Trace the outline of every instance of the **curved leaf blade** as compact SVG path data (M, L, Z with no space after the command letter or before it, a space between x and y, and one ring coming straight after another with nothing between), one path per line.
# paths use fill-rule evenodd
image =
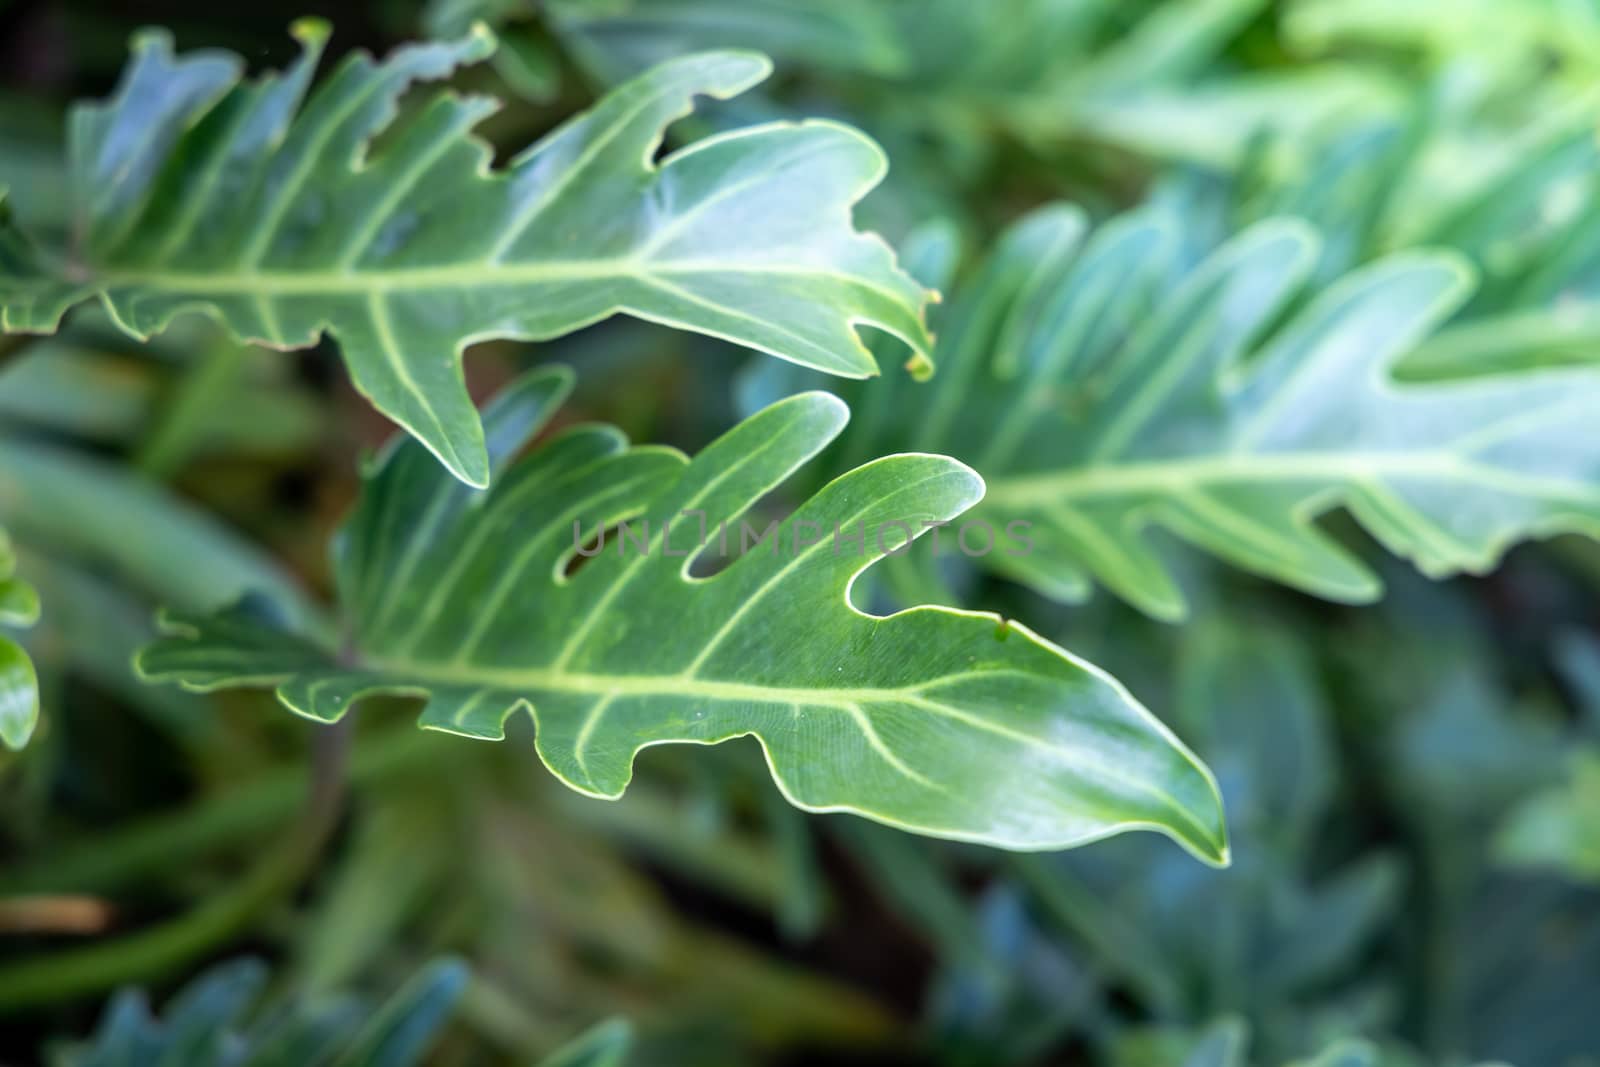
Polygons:
M22 749L31 737L39 716L39 695L37 674L31 660L24 649L10 638L0 637L0 741L14 751Z
M1314 525L1318 516L1344 506L1384 545L1431 577L1487 572L1516 541L1568 531L1600 537L1600 373L1591 368L1528 368L1458 380L1399 381L1392 367L1460 306L1473 287L1469 266L1449 252L1409 252L1388 256L1313 292L1319 236L1301 222L1279 219L1253 225L1191 270L1184 269L1181 233L1158 209L1131 213L1092 232L1077 209L1053 206L1020 221L954 303L941 328L940 375L916 407L877 400L876 407L903 413L872 442L878 450L910 446L967 455L989 485L978 513L998 528L1030 522L1034 551L1025 555L991 554L982 564L1061 600L1080 600L1098 583L1158 618L1181 619L1187 606L1169 570L1144 537L1158 527L1241 568L1331 600L1365 603L1382 593L1377 575Z
M877 371L855 328L867 323L902 338L926 367L925 292L900 271L887 244L852 229L851 206L882 179L887 164L878 146L853 129L827 121L761 125L708 138L651 162L669 124L690 112L696 96L729 99L765 78L771 64L755 53L713 52L668 61L619 87L496 171L470 130L499 105L485 98L438 92L422 107L397 119L399 98L415 83L441 79L492 51L493 37L480 28L459 41L406 46L381 62L355 52L311 90L327 27L307 20L295 26L305 52L288 72L244 82L238 57L216 51L175 58L165 34L143 34L116 97L75 111L68 141L81 245L50 265L11 228L0 229L0 322L9 330L52 331L71 304L98 295L130 334L147 337L187 310L211 311L241 338L281 348L305 348L327 332L338 340L356 386L471 485L489 477L481 427L464 385L460 357L469 344L490 338L549 339L620 313L725 339L832 374L861 377Z
M36 670L26 651L10 638L0 635L0 743L14 751L23 749L36 727L40 712L39 689ZM31 627L40 615L39 597L33 586L15 576L16 561L9 534L0 526L0 626Z
M247 606L210 617L169 615L170 637L141 653L142 674L196 688L271 684L291 710L327 722L366 694L390 692L424 695L423 727L498 740L511 712L530 711L542 760L570 787L603 798L622 794L639 751L649 745L755 736L785 797L808 811L848 811L915 832L1018 849L1065 848L1135 827L1160 830L1209 862L1227 862L1220 801L1210 773L1115 681L1014 623L989 614L920 606L882 619L850 606L849 587L865 568L930 523L953 519L980 498L983 482L957 460L926 454L891 456L858 468L823 488L761 542L709 579L688 576L693 557L716 548L724 521L736 541L742 515L840 432L848 410L828 394L810 393L779 402L738 425L691 460L667 448L631 447L612 427L577 427L544 445L483 493L447 479L414 443L401 443L375 469L340 537L337 572L350 649L343 657L254 617ZM485 412L490 438L504 457L541 426L570 386L567 373L535 371L507 391ZM569 560L599 532L629 518L649 549L617 541L567 576Z

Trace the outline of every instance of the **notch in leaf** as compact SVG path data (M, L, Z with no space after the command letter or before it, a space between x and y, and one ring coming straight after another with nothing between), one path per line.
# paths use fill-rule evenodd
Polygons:
M620 313L732 341L831 374L861 378L878 372L855 327L876 326L912 346L914 371L931 368L922 308L929 295L899 269L886 243L853 230L850 208L884 176L886 158L866 136L833 122L772 123L712 136L651 162L669 124L691 112L694 97L731 98L767 77L771 63L754 52L711 52L671 60L626 83L495 171L489 148L470 132L499 102L442 91L397 119L400 97L416 82L442 79L493 51L494 37L481 27L459 41L405 46L380 63L356 51L308 93L329 29L310 19L295 26L304 54L287 72L245 82L239 57L213 50L175 58L164 33L144 33L114 98L73 111L69 141L75 247L38 249L0 220L0 324L7 330L48 331L79 301L99 297L127 332L147 338L184 311L209 311L241 338L284 349L309 347L326 331L337 340L356 386L470 485L486 485L489 471L481 426L462 379L461 354L469 343L492 338L549 339Z
M852 581L905 534L960 515L982 497L982 480L956 459L924 454L890 456L861 466L821 489L762 542L708 579L689 574L700 545L717 551L722 521L735 528L751 506L838 435L849 413L842 402L821 392L781 401L747 419L692 459L661 447L633 447L611 426L580 426L551 439L482 492L453 481L412 441L399 442L368 473L360 500L337 538L335 568L349 651L342 656L238 608L212 616L165 615L166 638L140 653L142 675L201 689L270 684L291 710L332 722L364 695L383 692L424 696L423 727L499 740L508 715L525 708L537 723L537 749L549 768L574 789L603 798L622 794L640 748L669 742L713 743L754 734L785 797L809 811L848 811L915 832L1018 849L1065 848L1135 827L1163 831L1208 863L1228 860L1220 798L1206 768L1115 681L1013 622L1001 641L996 615L925 606L882 618L860 614L848 602ZM535 370L503 393L485 412L491 456L502 464L545 424L571 385L568 371ZM612 545L567 574L577 548L623 520L649 532L647 550Z

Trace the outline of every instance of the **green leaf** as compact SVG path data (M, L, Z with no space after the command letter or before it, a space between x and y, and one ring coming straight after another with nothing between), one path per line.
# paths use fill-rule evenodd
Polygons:
M1398 9L1379 0L1297 0L1285 6L1284 35L1296 49L1311 52L1366 45L1420 51L1462 62L1462 56L1480 50L1509 65L1512 58L1531 53L1543 64L1557 60L1574 65L1587 74L1600 60L1600 19L1589 6L1537 0L1514 4L1495 3L1491 0L1420 0Z
M486 494L449 480L413 442L399 443L372 471L338 541L336 572L347 643L339 653L277 628L246 605L214 616L171 615L164 621L174 636L144 651L137 662L144 675L201 689L270 684L289 708L321 722L339 719L352 701L380 691L424 695L423 727L498 740L512 711L531 711L543 761L573 789L605 798L622 794L640 748L668 742L714 743L753 733L786 797L810 811L848 811L921 833L1021 849L1063 848L1135 827L1161 830L1209 862L1227 862L1220 803L1210 773L1116 682L1018 625L987 614L921 606L883 619L858 613L848 601L855 576L925 523L953 519L978 500L983 483L962 463L937 455L899 455L867 464L831 483L748 551L710 579L688 576L698 542L717 552L724 522L732 549L747 510L840 432L848 410L829 394L809 393L780 402L746 420L689 461L671 449L629 446L612 427L576 427L544 445ZM559 368L532 373L507 390L486 412L491 452L501 463L545 423L569 387L570 375ZM568 566L596 533L629 518L635 541L619 537L568 575Z
M632 1046L633 1034L631 1025L626 1019L610 1019L593 1027L570 1043L540 1062L539 1067L622 1067Z
M34 665L24 649L10 638L0 635L0 743L15 751L24 747L32 734L39 716L39 685ZM39 597L33 586L15 576L16 559L9 536L4 527L0 527L0 626L31 627L40 615Z
M813 69L868 72L892 76L907 65L906 42L899 36L890 5L844 0L630 0L620 3L589 0L558 0L541 5L549 22L589 69L598 71L609 81L618 81L665 58L705 48L754 48L784 64Z
M192 320L202 328L181 351L163 352L155 359L140 359L103 348L94 337L69 328L58 336L30 344L0 368L0 432L15 425L105 444L131 446L148 436L172 449L169 425L176 414L185 432L177 444L207 456L284 456L308 449L321 432L321 409L309 390L293 379L294 368L275 353L235 343L199 320Z
M83 559L162 602L194 609L209 609L234 600L250 589L264 596L276 611L303 626L316 614L285 569L262 550L240 538L213 517L164 488L96 457L43 443L0 436L0 507L20 543L54 557Z
M153 1017L141 992L124 990L112 1000L91 1040L81 1045L59 1049L51 1061L57 1067L113 1067L124 1064L181 1064L185 1067L217 1067L247 1063L253 1067L298 1067L313 1062L338 1067L410 1067L420 1062L464 989L468 973L460 963L448 960L432 963L383 1005L371 1006L346 998L330 998L309 1004L294 1003L249 1022L249 1016L268 979L267 969L257 960L243 959L214 966L174 995L160 1018Z
M351 1042L332 1063L332 1067L408 1067L421 1061L438 1030L445 1024L466 987L469 976L467 969L460 961L446 959L434 963L417 975L377 1010L369 1015Z
M1377 1048L1367 1041L1357 1038L1345 1038L1329 1045L1313 1057L1295 1063L1290 1067L1377 1067L1379 1055Z
M1191 1052L1184 1058L1182 1067L1244 1067L1248 1030L1244 1023L1237 1019L1225 1019L1211 1025L1203 1034Z
M215 608L253 589L276 611L304 626L323 625L290 576L266 555L164 488L93 456L0 434L0 511L28 555L29 583L14 576L16 564L8 532L0 527L0 626L31 626L41 613L34 582L47 593L51 616L33 647L40 660L37 669L18 646L0 634L0 742L19 750L35 729L40 710L37 674L69 666L109 692L132 689L148 697L149 689L137 686L128 662L133 646L149 629L149 603L176 603L195 609ZM148 700L136 694L128 699L171 728L196 721L182 702ZM141 603L135 590L151 597Z
M1222 615L1181 630L1173 721L1219 778L1236 859L1228 871L1206 871L1133 836L1073 855L1013 857L1011 864L1028 886L1041 915L1069 932L1120 987L1126 987L1158 1017L1200 1017L1222 1005L1241 1013L1275 1049L1331 1001L1352 993L1351 967L1382 937L1401 897L1400 869L1393 856L1376 850L1333 865L1317 851L1337 811L1332 790L1337 778L1330 707L1319 690L1316 665L1277 616L1270 625L1248 624ZM1139 634L1123 632L1123 640L1135 643ZM1152 1062L1180 1062L1176 1055Z
M35 669L25 650L10 638L0 636L0 741L14 751L23 748L31 736L39 718L39 702L38 681Z
M1517 804L1498 832L1493 846L1499 861L1509 866L1560 871L1577 881L1600 884L1600 753L1591 748L1578 751L1574 756L1567 783L1537 793Z
M243 82L239 57L212 50L174 59L166 35L146 32L114 98L73 112L68 142L78 245L50 259L28 246L13 227L0 228L0 322L9 330L51 331L69 306L98 295L127 332L146 338L187 310L213 312L242 338L281 348L309 347L326 331L338 340L356 386L470 484L487 485L488 463L481 427L463 382L460 354L469 343L492 338L548 339L621 313L730 340L832 374L861 377L877 371L854 328L865 323L899 336L917 352L912 365L925 369L924 292L898 269L885 243L852 230L849 208L882 178L886 163L877 145L850 128L826 121L768 124L708 138L651 163L667 125L689 113L695 96L732 97L765 78L771 65L757 53L714 52L670 60L622 86L499 169L469 131L499 105L485 98L438 92L397 120L399 100L415 82L441 79L492 51L493 37L481 29L456 42L406 46L381 63L354 52L306 96L327 32L319 22L296 24L304 55L284 74Z
M470 11L495 24L537 10L581 67L606 83L615 83L665 57L703 48L750 47L775 57L786 71L856 75L837 96L840 112L864 114L887 140L911 127L930 141L978 148L1000 130L1052 156L1069 144L1065 166L1080 165L1084 138L1155 156L1230 167L1239 162L1249 139L1263 128L1312 131L1347 113L1389 108L1396 94L1388 82L1359 67L1331 64L1240 73L1224 59L1268 6L1263 0L1177 0L1142 6L1050 0L897 0L863 3L853 0L548 0L443 2L434 4L436 27L455 25ZM805 98L830 91L829 78L807 78ZM960 165L961 152L946 154L934 166Z
M1165 213L1151 209L1119 218L1092 234L1077 209L1056 206L1039 211L1013 227L989 262L959 293L942 328L940 377L918 401L876 401L901 415L873 442L879 451L909 447L964 455L987 480L988 494L977 514L999 530L1023 522L1034 551L986 555L982 564L1061 600L1081 600L1096 581L1158 618L1180 619L1187 607L1171 572L1145 539L1148 529L1160 528L1243 568L1328 599L1363 603L1381 595L1379 578L1314 525L1334 507L1346 507L1388 550L1410 559L1429 577L1487 572L1516 540L1568 531L1600 536L1600 372L1590 369L1531 369L1465 380L1396 382L1389 368L1463 301L1472 288L1469 268L1449 253L1413 252L1389 256L1312 293L1304 283L1318 258L1318 235L1295 220L1267 220L1248 229L1190 271L1182 268L1180 233Z

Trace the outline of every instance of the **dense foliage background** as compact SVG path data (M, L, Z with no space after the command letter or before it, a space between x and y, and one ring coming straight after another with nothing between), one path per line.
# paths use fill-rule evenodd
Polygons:
M352 1050L361 1010L399 990L434 1064L529 1064L608 1017L632 1023L628 1064L1278 1064L1325 1054L1328 1063L1592 1065L1600 1053L1600 548L1572 534L1513 549L1493 574L1429 582L1339 512L1320 526L1380 571L1387 594L1370 606L1337 605L1246 574L1169 538L1160 544L1191 609L1183 624L1156 621L1106 592L1069 607L992 574L907 570L872 594L891 607L903 590L1004 613L1113 672L1214 768L1227 801L1234 865L1212 870L1156 835L1128 835L1063 854L1013 854L904 835L848 816L807 816L782 803L752 742L652 749L624 800L594 801L562 788L535 759L525 721L499 746L417 732L403 700L364 707L351 728L314 728L252 690L207 696L137 682L128 661L152 635L154 606L211 607L254 585L305 611L331 593L326 541L357 490L357 460L392 429L351 388L331 348L285 355L237 344L198 316L141 346L84 306L57 336L0 338L0 515L47 610L23 639L39 668L45 713L29 748L0 756L0 1060L21 1064L91 1032L115 987L144 986L192 1050L126 1062L203 1063L204 1024L294 1002ZM136 27L166 25L180 48L227 46L263 70L294 59L287 24L308 12L335 22L329 55L494 24L501 50L455 80L507 102L481 129L498 146L517 149L651 62L709 47L746 46L774 57L774 79L674 127L685 138L769 118L826 115L852 123L885 147L892 170L856 213L904 252L952 246L943 323L1008 225L1053 200L1077 203L1097 222L1133 208L1165 212L1182 236L1177 272L1262 217L1301 215L1324 234L1312 289L1390 249L1454 247L1479 270L1481 289L1434 339L1405 357L1399 376L1418 383L1593 361L1600 342L1600 150L1596 144L1600 9L1586 2L1263 0L450 0L433 4L96 4L0 3L0 188L34 233L68 226L62 163L65 107L111 90ZM617 319L546 344L480 344L466 365L478 398L536 362L563 361L579 371L562 423L608 420L635 438L697 450L798 377L743 348ZM946 433L939 450L970 459L998 424L974 418ZM894 385L905 416L922 410L909 381Z

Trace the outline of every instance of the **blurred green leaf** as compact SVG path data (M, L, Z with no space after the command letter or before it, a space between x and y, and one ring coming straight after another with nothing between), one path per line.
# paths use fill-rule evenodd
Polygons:
M111 1067L122 1064L171 1064L186 1067L219 1067L247 1063L255 1067L299 1067L311 1063L326 1063L333 1067L408 1067L420 1063L465 985L466 969L454 962L434 963L375 1011L348 999L328 999L306 1005L295 1004L246 1022L267 981L266 967L253 959L218 965L174 995L160 1018L152 1017L143 994L133 991L119 992L105 1012L93 1037L83 1045L58 1051L52 1061L57 1067Z
M45 714L23 755L0 758L0 913L8 1064L44 1033L83 1030L93 990L173 976L187 960L261 951L280 961L265 1013L250 967L206 988L181 1027L155 1021L169 1054L134 1049L121 1062L316 1065L324 1036L351 1042L373 1008L334 991L451 951L475 961L438 1064L526 1067L602 1018L637 1025L627 1063L663 1067L902 1062L952 1067L1590 1066L1600 985L1593 786L1600 717L1593 429L1600 334L1600 16L1591 0L1285 0L382 0L353 14L322 84L310 84L325 30L303 22L304 56L276 16L175 0L162 15L183 53L146 33L118 83L139 12L66 0L7 7L0 91L0 289L32 299L39 278L103 288L109 271L174 270L231 292L122 290L76 305L53 336L0 338L0 511L41 620L0 637L0 678L26 650ZM569 788L534 756L551 737L571 764L580 693L536 694L567 740L511 715L512 745L453 745L388 720L400 700L362 704L340 823L314 869L257 877L314 779L324 801L333 779L319 731L259 713L262 694L143 685L129 662L155 632L151 601L202 615L245 593L252 649L291 650L338 711L371 686L461 708L481 690L416 682L473 641L471 666L516 674L548 661L627 560L561 552L583 487L638 481L585 527L665 514L712 453L747 473L772 459L787 457L744 495L753 521L816 518L905 448L971 461L996 491L1039 474L1101 480L1151 460L1177 473L1149 498L1124 498L1029 582L1009 537L978 559L945 527L843 582L819 559L751 609L710 661L716 683L871 676L1037 660L1054 686L1042 701L1004 677L981 693L983 721L1054 728L1102 774L1175 756L1138 705L1158 709L1206 761L1226 802L1233 866L1216 873L1148 834L1051 857L931 840L790 806L751 746L663 746L614 804ZM493 493L462 490L414 441L383 453L360 485L348 457L386 432L333 365L235 342L260 324L235 262L261 240L259 275L324 279L371 232L347 283L460 261L508 233L507 211L546 196L528 268L622 255L681 218L740 265L832 264L888 288L817 305L748 271L723 306L797 331L774 345L717 327L592 320L631 303L614 277L382 297L424 400L481 397L535 357L584 367L584 385L522 462L520 433L486 442L506 471ZM780 741L783 780L906 792L874 742L964 801L1021 798L991 822L1047 807L1080 772L996 762L965 726L914 706L793 720L760 705L622 696L578 749L598 768L626 767L640 738L715 738L749 725ZM1183 511L1197 463L1257 464L1230 436L1266 358L1356 284L1408 329L1348 335L1344 359L1296 358L1310 384L1278 416L1324 438L1327 480L1269 484L1225 533ZM633 682L717 627L722 594L783 568L757 546L756 559L675 559L639 576L590 627L569 668ZM1495 486L1384 483L1427 519L1392 524L1361 484L1366 447L1501 434L1493 460L1518 486L1556 475L1588 502L1565 513ZM934 383L840 381L724 342L888 368L905 342L851 312L883 305L914 321L920 294L854 226L895 234L905 273L946 295ZM296 344L322 335L382 362L363 291L269 300ZM1264 562L1262 515L1385 595L1361 610L1301 595L1312 569ZM771 412L707 449L743 410L817 414L811 441L752 438ZM1034 591L1086 593L1129 556L1147 565L1122 592L1064 605ZM329 625L286 574L338 581L339 625ZM1428 301L1419 275L1470 265L1475 285ZM981 604L1030 627L922 609L876 622L910 604ZM0 629L33 616L30 591L0 582ZM1086 694L1136 741L1102 730L1080 746ZM615 1022L579 1042L572 1057L622 1055ZM702 455L631 449L586 418ZM1128 449L1096 457L1085 436L1122 420ZM363 496L328 568L322 540L357 491ZM879 183L880 155L812 115L859 126L894 163ZM851 425L825 400L783 401L819 383L849 400ZM1129 605L1171 611L1178 590L1193 622L1170 627ZM491 688L487 730L523 695ZM606 116L649 99L617 140ZM1132 698L1054 646L1111 669ZM418 29L431 44L370 58ZM926 624L933 619L953 634L905 648ZM1554 407L1515 407L1535 381ZM918 763L931 734L948 765Z
M1160 1017L1200 1023L1222 1008L1244 1014L1269 1057L1286 1056L1319 1033L1325 1015L1340 1016L1339 998L1357 992L1337 981L1383 931L1400 894L1395 858L1379 851L1313 876L1314 835L1330 820L1335 767L1327 713L1306 656L1286 635L1262 626L1209 622L1184 640L1177 724L1217 766L1232 824L1235 864L1226 872L1186 869L1132 839L1055 860L1031 857L1014 864L1045 918L1091 950L1094 959Z
M1509 866L1545 868L1565 872L1574 879L1600 884L1600 751L1575 752L1567 783L1527 798L1512 811L1496 837L1495 847L1501 861Z
M197 349L192 360L187 349L170 367L164 359L140 359L98 347L90 337L74 337L70 329L64 335L32 343L0 370L0 420L12 426L46 429L96 443L131 445L153 433L161 443L160 468L169 469L192 455L261 458L292 455L309 447L322 431L322 411L307 392L272 371L283 369L278 356L214 336L184 338Z
M39 687L35 667L24 649L9 637L0 635L0 741L13 750L19 750L27 744L39 717ZM11 627L29 627L36 622L40 613L38 594L32 585L15 576L16 556L7 531L0 526L0 625Z
M1261 128L1309 130L1339 114L1392 107L1392 86L1362 71L1324 68L1255 74L1226 69L1225 52L1266 6L1262 0L1186 0L1134 5L1091 0L995 0L979 6L963 0L811 0L561 0L543 6L545 19L583 67L608 84L617 82L670 55L711 47L759 48L785 65L855 77L870 87L865 105L856 93L841 103L861 122L913 125L952 147L974 131L981 146L1002 130L1038 146L1086 137L1159 157L1235 163L1249 137ZM532 7L491 2L481 7L491 23Z
M55 557L87 559L115 573L127 583L169 603L195 609L213 608L254 590L295 623L316 626L316 612L277 562L226 529L220 522L175 495L115 465L53 445L0 436L0 506L19 542L40 547Z
M1315 297L1302 291L1317 256L1317 234L1291 219L1262 222L1231 240L1191 271L1182 271L1176 224L1161 211L1134 212L1089 233L1081 212L1061 206L1039 210L1013 227L977 276L960 289L942 328L941 372L921 404L878 401L899 415L876 440L879 452L904 447L966 454L989 486L977 514L1011 540L981 558L981 565L1059 599L1081 600L1096 580L1157 618L1180 619L1187 605L1166 564L1152 552L1143 532L1159 527L1243 568L1329 599L1365 603L1382 593L1376 576L1312 523L1335 504L1343 505L1391 551L1411 559L1430 577L1485 572L1519 539L1562 531L1600 532L1600 442L1587 415L1600 393L1600 371L1548 369L1421 385L1393 381L1392 364L1466 299L1471 273L1449 253L1397 253L1349 275ZM864 390L896 390L884 380Z
M540 1062L539 1067L622 1067L628 1056L633 1041L632 1028L626 1020L614 1019L599 1024L558 1051Z

